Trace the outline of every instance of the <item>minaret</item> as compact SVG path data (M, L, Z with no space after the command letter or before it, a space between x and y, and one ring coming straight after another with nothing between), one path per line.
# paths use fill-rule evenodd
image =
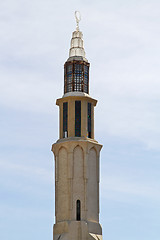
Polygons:
M94 108L96 105L97 101L89 96L89 63L85 56L85 52L83 44L83 37L82 33L79 29L80 14L76 11L75 13L77 24L76 30L72 34L71 45L68 59L64 65L64 94L61 99L57 99L56 103L59 107L60 118L59 138L57 142L51 147L55 157L55 222L53 230L53 239L56 240L97 240L102 239L102 229L99 223L99 157L102 146L94 138Z

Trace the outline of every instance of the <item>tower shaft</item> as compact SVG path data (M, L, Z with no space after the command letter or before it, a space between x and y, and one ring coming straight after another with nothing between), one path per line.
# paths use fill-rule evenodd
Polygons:
M82 34L78 29L73 33L71 43L70 56L64 66L64 94L62 98L58 99L56 103L59 107L60 117L59 140L51 146L55 157L55 222L53 230L53 239L57 240L61 239L66 240L83 240L102 239L102 231L101 226L99 223L99 157L102 146L94 138L94 108L96 105L97 101L89 96L89 64L85 56L85 52L83 46Z

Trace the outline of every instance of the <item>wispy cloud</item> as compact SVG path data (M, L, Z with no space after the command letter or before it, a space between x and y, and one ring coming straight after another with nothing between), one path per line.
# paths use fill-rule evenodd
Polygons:
M101 185L102 189L101 190L102 194L102 198L107 199L111 199L115 201L130 202L135 203L135 201L139 203L140 204L151 201L156 203L160 201L160 197L159 184L156 182L149 182L145 181L145 182L140 181L132 180L128 177L123 177L125 178L118 176L119 177L113 176L107 176L103 175L102 178L103 180Z
M38 181L47 182L47 183L51 182L51 177L53 174L53 169L46 169L35 166L31 166L22 164L12 163L8 161L8 162L3 159L1 159L0 162L0 167L2 171L2 172L7 170L7 173L11 172L11 175L19 176L19 175L24 177L31 178L29 177L35 178L33 177L37 178Z

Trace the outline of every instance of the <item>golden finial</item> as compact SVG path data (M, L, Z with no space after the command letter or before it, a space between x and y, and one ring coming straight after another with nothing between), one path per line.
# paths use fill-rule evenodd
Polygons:
M81 15L79 11L75 11L75 15L77 26L76 25L76 30L79 31L79 23L81 20Z

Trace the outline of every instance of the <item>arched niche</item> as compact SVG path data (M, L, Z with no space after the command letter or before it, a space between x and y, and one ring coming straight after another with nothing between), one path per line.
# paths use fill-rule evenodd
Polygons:
M98 172L97 163L97 153L94 147L93 147L89 150L88 163L88 174L89 172L88 179L87 193L88 195L88 204L87 202L88 208L88 219L91 221L98 221L98 214L99 216L98 209L98 205L99 203L98 198L99 196L98 191L97 170Z
M56 195L57 217L57 221L60 221L67 220L69 216L69 202L68 183L68 169L67 154L67 150L63 147L62 146L59 150L58 154L57 169L58 175L57 190Z
M74 160L73 167L73 174L74 178L83 178L84 176L84 153L82 147L81 148L78 144L74 149L73 154L73 162Z

